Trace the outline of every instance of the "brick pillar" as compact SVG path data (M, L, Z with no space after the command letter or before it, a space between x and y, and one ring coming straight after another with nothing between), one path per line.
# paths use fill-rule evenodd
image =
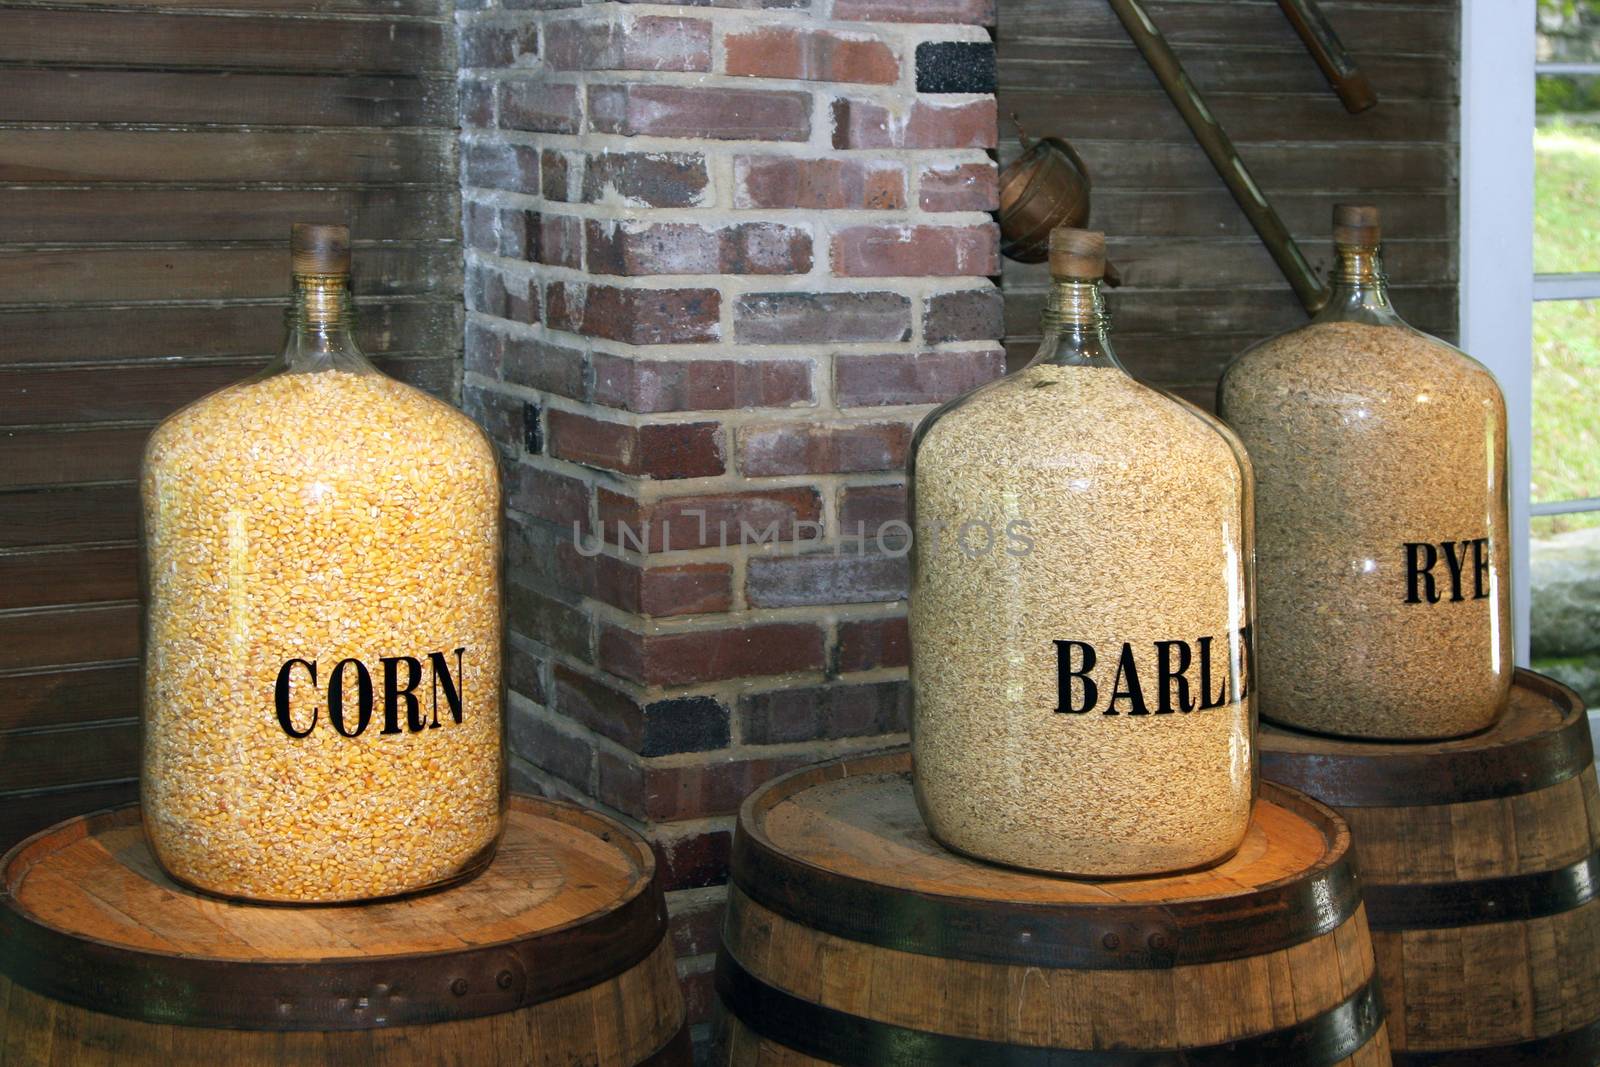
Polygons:
M517 786L592 801L643 826L658 845L694 1018L703 1020L733 816L746 792L772 776L821 759L903 741L907 712L904 556L873 544L880 523L904 518L904 466L912 429L930 407L1002 373L995 202L992 0L715 0L712 7L535 0L484 0L461 12L467 317L465 401L503 451L508 491L509 710Z

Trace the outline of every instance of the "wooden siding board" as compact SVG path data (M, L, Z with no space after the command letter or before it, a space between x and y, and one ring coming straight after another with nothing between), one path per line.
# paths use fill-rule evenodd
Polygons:
M453 6L444 0L48 0L0 4L0 323L0 842L76 813L132 799L137 768L139 622L137 468L145 440L158 419L206 392L254 373L282 344L288 225L295 220L350 220L357 243L358 331L369 351L392 374L448 399L459 394L462 324Z
M1326 11L1381 96L1377 109L1357 117L1345 113L1274 0L1235 0L1227 4L1154 0L1147 6L1314 267L1324 275L1332 262L1328 219L1334 202L1372 200L1384 211L1397 307L1418 327L1450 339L1456 334L1459 258L1457 233L1459 10L1455 0L1327 0ZM1116 324L1119 352L1135 374L1211 407L1216 377L1234 356L1265 336L1302 324L1307 318L1248 223L1107 5L1001 0L998 27L1001 114L1016 113L1031 136L1067 136L1085 160L1094 179L1092 226L1108 231L1111 256L1127 283L1108 298ZM1048 275L1044 268L1006 262L1004 269L1008 361L1013 367L1032 354ZM999 154L1008 163L1020 149L1008 135Z

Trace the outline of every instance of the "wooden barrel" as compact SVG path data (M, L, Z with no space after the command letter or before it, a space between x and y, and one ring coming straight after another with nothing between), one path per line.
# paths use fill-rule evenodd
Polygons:
M1531 1064L1553 1067L1600 1064L1600 868L1600 811L1589 726L1581 701L1569 688L1531 672L1517 671L1508 712L1496 726L1476 736L1445 742L1377 743L1328 738L1262 727L1263 776L1303 790L1340 810L1352 828L1385 998L1397 1066L1482 1067Z
M913 801L908 754L903 751L813 767L777 780L747 800L739 814L723 949L717 963L717 1064L769 1067L833 1064L855 1067L1284 1067L1388 1067L1389 1056L1369 939L1345 826L1330 809L1276 786L1260 802L1243 847L1231 860L1201 873L1127 881L1079 882L991 866L945 851L930 838Z
M563 804L518 796L496 859L476 880L432 894L372 905L292 908L228 903L183 889L159 871L146 844L136 806L68 821L18 844L0 865L0 1065L212 1067L485 1064L610 1067L689 1064L685 1014L651 851L642 839L612 820Z

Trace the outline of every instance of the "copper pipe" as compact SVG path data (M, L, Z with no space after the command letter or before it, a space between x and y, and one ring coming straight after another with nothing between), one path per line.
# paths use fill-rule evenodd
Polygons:
M1378 98L1365 74L1356 66L1316 0L1279 0L1279 4L1348 111L1354 115L1363 112L1377 105Z
M1279 216L1263 194L1229 138L1195 88L1166 39L1137 0L1107 0L1112 7L1219 174L1264 243L1308 313L1314 313L1327 303L1329 294L1308 263Z

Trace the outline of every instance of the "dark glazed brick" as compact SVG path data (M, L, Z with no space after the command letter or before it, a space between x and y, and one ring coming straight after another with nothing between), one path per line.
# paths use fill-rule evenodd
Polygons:
M608 190L630 204L658 207L696 207L705 201L709 179L704 157L696 153L605 152L589 156L585 164L582 185L582 201L595 204L604 198ZM546 189L550 185L547 172Z
M730 718L728 709L712 697L695 695L655 701L644 708L645 732L640 755L655 756L686 752L697 752L725 748L730 739Z
M749 603L757 607L787 607L860 603L892 602L906 597L909 578L909 557L905 555L857 555L853 549L844 549L837 555L830 553L802 556L753 557L749 560L745 594Z
M906 341L911 337L910 300L897 292L793 293L750 293L739 297L735 309L735 340L749 344L798 344L828 342Z
M992 284L979 288L935 294L927 298L924 305L924 341L934 344L956 341L999 340L1004 334L1004 303L1001 291Z
M919 43L916 52L916 68L917 90L924 93L993 93L997 87L996 46L991 42L940 41Z
M507 581L505 588L507 627L519 634L581 659L588 660L592 657L590 617L583 609L566 603L514 581Z
M852 686L811 687L752 694L741 698L738 711L743 742L751 744L776 744L897 733L907 730L911 702L909 684L901 681Z
M540 165L541 183L544 197L548 200L558 202L568 202L571 196L570 183L571 162L567 153L556 150L546 149L542 154Z
M517 464L509 474L506 496L508 508L569 529L573 523L588 523L589 487L579 480L523 464Z

